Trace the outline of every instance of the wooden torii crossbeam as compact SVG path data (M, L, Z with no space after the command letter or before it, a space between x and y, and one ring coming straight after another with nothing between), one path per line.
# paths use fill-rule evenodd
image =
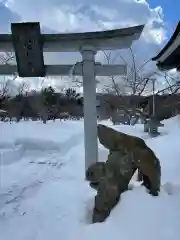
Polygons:
M83 76L83 69L82 71L83 63L81 62L79 62L74 65L46 65L44 66L46 74L46 75L55 76L59 75L62 76L68 76L73 68L73 72L72 74L76 76ZM109 65L107 64L101 65L101 63L95 63L95 75L98 76L105 76L122 75L126 74L127 68L125 65ZM0 65L0 75L10 75L15 73L16 71L18 74L18 69L16 65L2 64L4 65Z
M48 75L69 75L71 68L72 70L73 65L44 65L43 52L72 52L79 51L82 56L82 62L77 64L74 68L74 74L83 76L84 108L84 126L85 162L85 169L87 169L90 165L98 160L97 133L96 95L96 86L95 75L105 76L120 75L126 75L127 70L126 66L118 65L101 65L95 62L95 54L100 50L111 50L129 48L134 40L138 40L145 25L143 25L122 29L98 32L77 33L59 34L40 34L40 25L37 21L32 23L12 23L11 28L12 34L0 34L0 51L15 52L16 58L17 66L10 66L4 65L0 66L0 74L6 75L7 74L11 74L17 71L20 77L42 77Z

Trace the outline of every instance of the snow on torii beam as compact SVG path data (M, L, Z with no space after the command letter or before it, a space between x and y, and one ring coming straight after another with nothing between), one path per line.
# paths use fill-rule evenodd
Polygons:
M144 27L144 25L137 26L123 29L119 29L107 31L97 32L79 33L57 34L39 34L38 39L39 42L35 44L38 48L39 54L39 59L42 60L41 55L41 51L48 52L69 52L80 51L82 55L82 68L84 96L84 132L85 136L84 140L85 146L85 169L91 164L97 161L98 156L97 139L97 126L96 103L96 88L95 75L98 71L98 67L102 73L104 66L98 66L95 63L95 55L98 50L109 50L122 49L129 48L134 40L138 40ZM12 35L4 34L0 34L0 51L5 51L9 52L14 51L13 40ZM45 70L44 73L48 74L48 69L53 71L53 67L57 69L58 66L44 66ZM108 75L116 75L113 72L113 64L112 67L108 66L109 70L106 69ZM117 75L126 74L126 71L122 72L119 68L119 74L115 73ZM68 67L66 66L60 65L59 70L64 67ZM27 31L30 38L30 31ZM23 33L23 38L25 38L25 33ZM31 23L23 23L29 25ZM60 70L58 75L61 75ZM18 25L22 26L22 23ZM16 52L16 58L17 56L17 50ZM43 74L43 71L40 73ZM18 59L22 62L22 60ZM17 39L16 42L17 45Z

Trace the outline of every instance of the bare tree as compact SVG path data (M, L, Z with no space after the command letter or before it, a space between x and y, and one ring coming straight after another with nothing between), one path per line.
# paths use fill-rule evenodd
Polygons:
M113 64L115 60L120 59L123 61L124 65L126 65L129 71L127 75L120 78L119 77L118 82L114 76L110 76L111 84L112 85L107 86L106 84L104 92L112 93L118 96L119 97L126 99L126 101L121 101L125 104L123 106L121 103L121 109L124 109L124 113L125 113L129 120L130 123L132 116L136 116L138 113L138 116L143 114L137 107L135 102L130 100L132 98L124 97L127 95L135 96L139 96L139 97L149 88L150 84L152 84L151 78L154 76L154 72L153 72L147 76L144 76L141 72L141 71L146 65L150 60L150 59L144 63L143 64L140 68L137 68L134 54L131 48L130 47L130 52L132 56L132 66L129 64L127 62L121 55L119 51L115 53L117 54L112 58L112 54L111 52L107 53L103 51L106 60L108 64ZM128 101L128 98L130 102L126 102Z
M9 94L10 85L11 81L14 81L17 77L17 73L15 73L11 76L7 76L9 77L4 76L4 79L1 81L0 86L0 97L4 97L4 96ZM15 58L15 57L14 53L8 52L6 52L2 53L4 52L0 53L0 65L10 65L13 61Z
M129 71L127 75L120 78L116 81L114 76L110 76L111 82L110 88L111 87L112 88L112 92L115 92L117 96L118 95L127 95L125 94L131 95L129 94L136 95L142 95L148 86L151 82L150 79L154 74L154 72L153 72L147 76L144 76L141 72L141 71L151 59L150 59L144 63L138 68L137 68L134 54L131 48L130 47L130 52L132 56L132 66L129 64L127 62L121 55L119 51L117 51L115 55L111 60L112 53L105 53L107 52L103 51L105 58L108 64L113 64L118 58L122 60L124 65L126 65ZM110 92L107 90L108 86L106 85L105 87L106 91Z
M171 76L169 72L165 71L167 72L162 73L164 72L156 72L155 74L163 78L165 82L166 86L166 87L162 89L157 91L157 94L164 94L166 93L171 94L175 94L179 93L180 89L180 74L178 72L174 75L176 76Z
M11 64L15 59L15 54L11 52L1 52L0 55L0 65L2 65Z
M142 72L143 68L152 60L150 59L149 59L142 64L139 68L137 67L135 55L131 47L129 48L132 58L132 66L129 66L129 73L124 77L125 85L128 89L132 95L136 95L140 96L145 93L146 90L151 90L149 89L148 89L152 83L151 79L154 75L155 74L154 72L147 74L149 75L144 75Z
M121 96L119 95L125 94L124 87L121 79L121 82L116 82L116 80L114 76L111 76L109 77L111 81L109 86L107 85L105 85L106 91L109 92L114 93L118 96ZM116 59L117 55L112 59L111 60L112 52L107 53L106 51L103 51L105 58L107 62L107 64L113 64ZM126 65L127 65L126 61L122 58L124 60L125 64ZM108 89L109 87L111 90L110 92ZM119 56L121 57L120 54Z
M8 81L3 81L0 85L0 99L4 98L4 97L8 96L9 92L9 85L8 87L9 83Z
M23 95L27 94L28 91L29 93L29 86L27 82L23 81L19 84L18 89L18 95Z

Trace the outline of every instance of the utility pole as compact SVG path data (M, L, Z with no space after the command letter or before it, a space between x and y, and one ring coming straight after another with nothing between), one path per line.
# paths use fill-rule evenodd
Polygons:
M152 78L153 90L153 104L152 102L153 106L153 119L155 116L155 84L156 78Z

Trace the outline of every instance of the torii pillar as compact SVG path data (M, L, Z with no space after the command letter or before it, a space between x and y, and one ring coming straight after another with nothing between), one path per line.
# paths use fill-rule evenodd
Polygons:
M84 103L84 134L85 156L85 169L87 169L90 165L98 160L98 154L97 133L97 129L96 96L96 91L95 70L95 59L96 49L91 46L84 46L81 50L83 66L82 68L83 74L83 81Z

